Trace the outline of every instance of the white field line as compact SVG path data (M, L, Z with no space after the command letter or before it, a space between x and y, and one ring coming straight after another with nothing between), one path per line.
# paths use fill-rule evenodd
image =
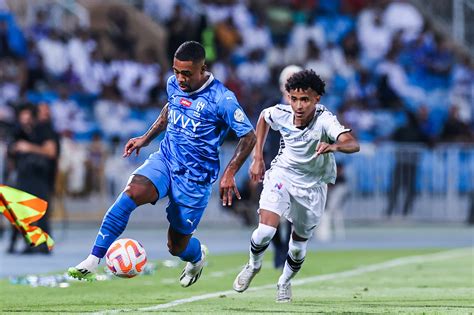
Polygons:
M351 277L360 275L371 272L413 264L430 262L457 258L468 255L466 254L474 255L474 248L465 248L461 249L458 249L446 251L438 253L398 258L384 262L360 267L346 271L310 277L305 278L292 281L292 286L297 286L317 282ZM180 305L208 299L215 298L225 295L230 295L239 294L233 290L228 290L194 296L189 298L179 299L166 303L153 306L135 309L120 309L97 312L92 314L109 314L122 312L139 311L152 311L170 308ZM269 284L256 287L252 287L246 290L249 291L257 291L265 289L275 288L277 284Z

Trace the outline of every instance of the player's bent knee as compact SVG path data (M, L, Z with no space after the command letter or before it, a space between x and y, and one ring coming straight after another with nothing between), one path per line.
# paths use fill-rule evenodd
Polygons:
M259 225L257 229L253 232L252 236L252 240L258 245L265 244L269 243L275 234L276 233L276 229L275 227L259 223Z
M124 191L137 205L141 205L154 202L159 198L158 194L155 187L150 180L143 176L139 175L134 175L131 180L127 185Z
M280 222L280 216L277 214L271 211L263 209L260 209L259 212L259 223L269 226L276 227L274 228L278 227L278 226Z
M145 204L146 197L144 192L143 189L132 184L128 184L125 189L124 192L126 194L139 206Z

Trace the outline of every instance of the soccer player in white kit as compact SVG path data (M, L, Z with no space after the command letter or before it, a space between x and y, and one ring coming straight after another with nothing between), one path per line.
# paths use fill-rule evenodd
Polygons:
M241 293L248 288L253 277L260 271L264 253L278 226L282 215L294 224L289 244L289 249L284 268L277 285L277 302L290 302L292 297L290 280L296 275L304 262L308 240L319 223L325 207L328 183L334 183L336 179L336 165L333 152L354 153L360 150L358 142L351 134L351 130L341 125L335 116L318 102L325 91L325 82L312 70L305 70L293 74L288 80L285 86L286 91L289 95L290 105L277 104L262 111L256 129L257 141L250 170L252 180L259 181L263 180L264 187L260 197L259 208L259 226L252 234L250 242L250 259L233 283L233 289ZM263 153L263 147L270 127L280 132L282 137L279 153L272 162L270 169L265 172Z

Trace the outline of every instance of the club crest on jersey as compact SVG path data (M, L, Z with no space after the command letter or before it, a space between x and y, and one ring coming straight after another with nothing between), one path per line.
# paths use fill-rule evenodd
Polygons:
M243 122L245 118L244 114L242 110L238 108L234 112L234 119L238 122Z
M199 112L202 111L202 110L205 106L207 104L203 103L205 102L199 101L196 106L196 110Z
M200 101L199 101L196 106L196 110L194 111L193 116L196 116L194 117L200 118L201 114L201 112L204 108L206 104L204 102Z
M180 100L180 104L186 107L190 107L192 103L192 102L186 99L182 98Z

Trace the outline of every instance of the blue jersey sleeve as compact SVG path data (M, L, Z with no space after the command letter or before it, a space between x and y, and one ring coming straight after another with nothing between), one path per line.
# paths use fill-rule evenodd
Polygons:
M229 92L224 94L222 98L218 104L218 116L225 121L225 122L236 134L240 138L248 133L253 130L253 126L247 116L242 109L233 93Z

